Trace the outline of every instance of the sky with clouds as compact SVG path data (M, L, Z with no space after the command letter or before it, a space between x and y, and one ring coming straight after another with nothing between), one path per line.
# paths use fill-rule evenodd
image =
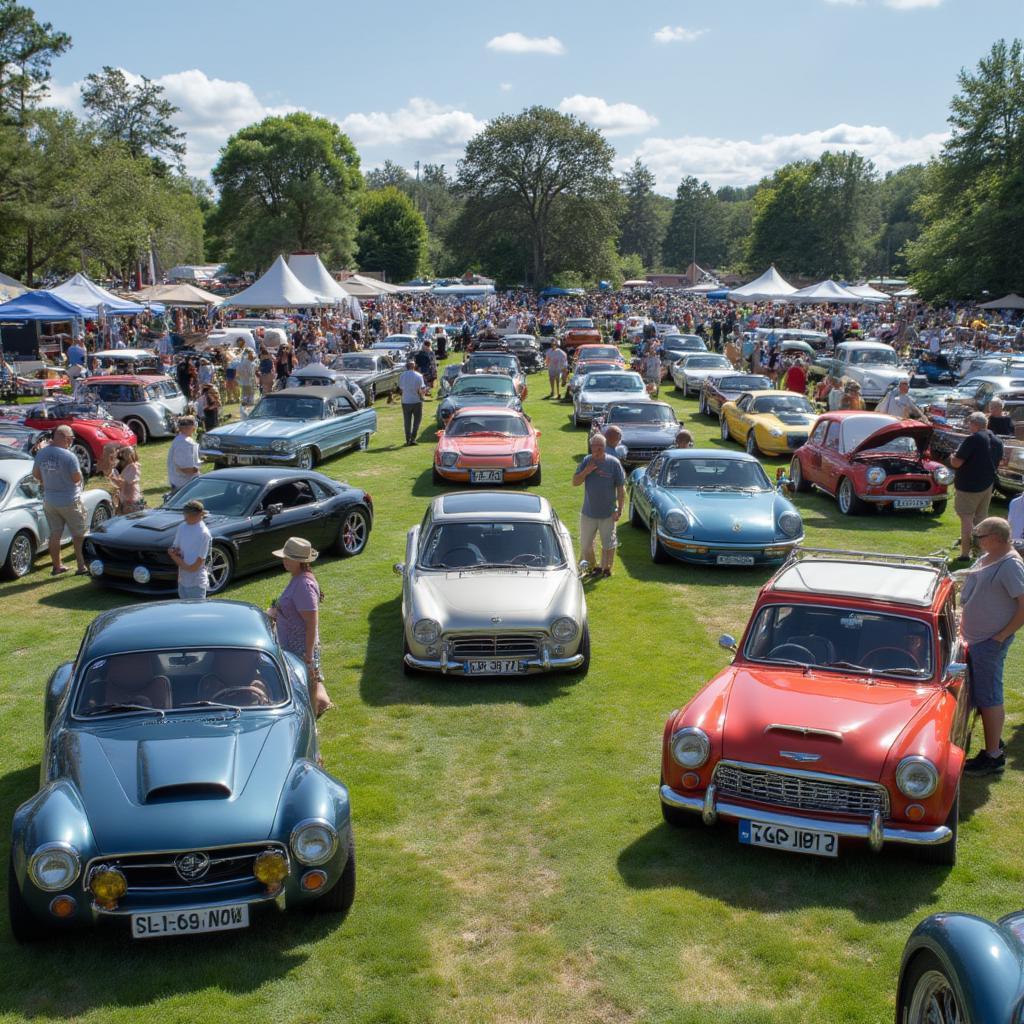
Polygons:
M81 79L106 64L155 79L179 110L178 123L188 134L188 170L206 176L229 134L265 116L302 109L334 119L353 138L365 170L389 159L411 168L415 161L445 163L453 170L465 144L491 117L539 103L576 115L603 131L617 151L620 171L638 157L656 174L659 191L672 195L682 175L694 175L717 186L751 184L787 161L816 156L827 149L857 149L884 172L937 154L945 137L948 106L961 67L972 67L1000 35L1011 36L1020 22L1021 0L783 0L772 4L735 0L727 5L667 0L632 6L606 0L522 0L514 5L473 5L451 0L355 4L348 0L221 0L198 8L116 4L109 0L30 0L39 18L72 35L73 48L53 66L53 102L76 109Z

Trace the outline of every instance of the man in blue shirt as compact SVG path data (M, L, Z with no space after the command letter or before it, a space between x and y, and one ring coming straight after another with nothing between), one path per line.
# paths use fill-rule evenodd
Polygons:
M595 537L601 533L601 568L593 570L598 574L610 578L617 541L615 524L621 517L625 502L625 471L617 458L607 452L607 440L601 433L595 433L590 440L590 455L584 458L572 480L573 486L584 486L584 500L580 518L580 538L581 558L595 566Z

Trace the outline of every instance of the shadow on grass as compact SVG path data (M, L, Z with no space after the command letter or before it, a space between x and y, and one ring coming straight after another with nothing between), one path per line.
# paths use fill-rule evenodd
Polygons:
M361 699L369 706L420 704L436 706L462 706L515 703L527 706L540 706L565 695L583 676L579 673L555 673L514 677L490 677L468 678L429 673L405 676L402 670L404 638L400 595L371 609L368 619L368 643L359 683Z
M1007 772L1000 774L977 776L964 775L961 780L960 799L960 822L967 821L989 801L992 786L1001 782ZM1005 740L1005 753L1008 770L1020 770L1024 765L1024 725L1017 725ZM979 716L974 724L974 730L969 744L968 755L975 753L984 746L982 724Z
M856 846L843 846L837 859L797 855L738 845L735 822L706 829L696 815L693 826L676 829L661 823L623 850L616 863L623 881L633 889L686 888L718 900L734 908L769 913L786 912L808 907L844 907L865 923L898 920L933 902L950 869L925 865L898 851L886 851L878 855Z

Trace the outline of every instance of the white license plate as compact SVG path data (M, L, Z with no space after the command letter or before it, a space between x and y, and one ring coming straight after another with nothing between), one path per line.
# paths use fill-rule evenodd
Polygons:
M930 504L931 499L925 498L896 498L893 503L895 509L922 508Z
M503 483L503 470L499 469L489 469L487 470L470 470L470 483Z
M465 670L467 674L492 675L515 674L527 672L526 662L514 659L491 659L489 660L470 661L466 663Z
M739 843L828 857L838 857L838 834L764 823L752 820L740 820L739 825Z
M145 914L132 914L131 919L132 937L137 939L156 938L168 936L240 929L249 926L249 907L245 904L202 908L177 912L164 912Z
M232 465L251 465L254 461L254 457L245 455L237 455L232 457Z
M749 566L754 564L754 557L751 555L718 555L715 562L720 565L738 565Z

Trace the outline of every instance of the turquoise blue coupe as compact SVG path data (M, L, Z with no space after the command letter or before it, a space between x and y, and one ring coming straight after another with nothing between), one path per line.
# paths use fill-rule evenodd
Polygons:
M185 601L167 605L132 605L100 614L88 628L75 662L61 665L48 681L44 704L44 739L40 790L14 812L8 882L10 923L16 940L25 941L73 927L113 922L138 939L246 928L251 910L261 904L346 912L355 897L355 864L348 789L322 769L305 665L278 645L267 616L253 605L222 601Z
M636 528L649 530L651 559L659 564L673 558L686 562L711 565L744 566L780 564L803 539L803 521L792 503L771 483L756 457L743 453L702 449L670 449L655 457L646 468L635 470L628 479L631 524Z

